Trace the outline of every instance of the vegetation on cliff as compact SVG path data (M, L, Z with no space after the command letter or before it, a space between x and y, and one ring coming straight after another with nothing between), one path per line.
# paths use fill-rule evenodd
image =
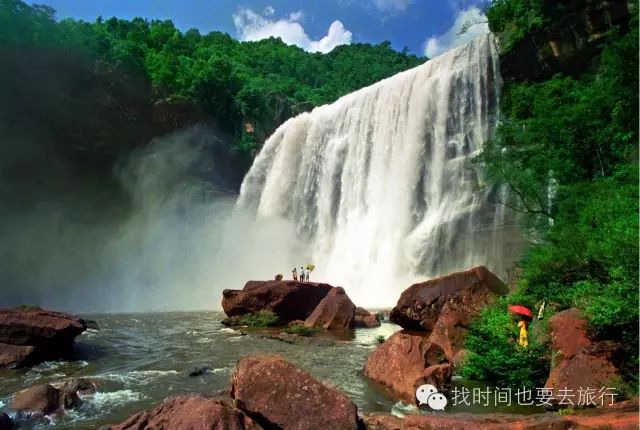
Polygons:
M266 136L289 117L322 104L333 102L340 96L422 63L426 59L393 50L388 41L377 45L359 44L340 46L327 54L309 53L295 46L286 45L279 39L271 38L255 42L239 42L227 34L216 32L201 34L196 28L181 33L170 20L161 21L136 18L131 20L99 18L92 23L68 19L56 22L54 10L47 6L30 6L19 0L1 0L0 5L0 48L27 50L36 48L81 53L110 70L119 70L151 82L153 101L188 101L194 103L201 111L217 120L219 126L234 137L234 150L250 154Z
M468 347L472 351L465 370L467 375L513 386L542 386L541 365L552 353L535 339L525 358L515 342L505 343L505 336L515 338L508 325L502 324L507 317L506 303L517 303L536 308L545 302L550 311L576 307L585 312L594 337L618 340L627 349L626 360L633 372L623 376L637 385L638 335L638 92L638 19L633 17L628 34L612 33L592 70L578 77L554 76L551 80L535 83L512 83L505 88L501 106L503 119L494 138L487 143L479 159L485 165L489 180L508 188L514 198L504 203L521 213L530 232L532 245L521 263L522 275L514 293L485 312L468 339ZM526 32L532 30L530 24L504 11L522 11L522 1L503 0L492 4L488 14L493 29ZM519 378L508 372L499 372L503 368L518 369ZM552 14L535 25L553 24ZM542 6L548 2L525 2ZM538 339L544 345L544 335Z

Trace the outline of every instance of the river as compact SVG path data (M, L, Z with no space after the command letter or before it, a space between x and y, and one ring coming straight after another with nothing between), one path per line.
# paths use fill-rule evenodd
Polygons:
M417 409L402 407L385 394L384 390L361 375L361 370L366 359L376 347L376 337L382 335L387 338L401 328L387 321L375 329L359 329L343 334L332 346L294 345L264 337L278 333L279 329L230 329L220 323L224 315L218 312L173 312L167 313L85 315L98 322L99 330L88 330L78 338L73 356L67 361L47 362L29 369L0 372L0 408L6 407L12 393L34 384L61 381L69 378L86 377L95 380L100 386L98 393L84 397L82 406L63 415L43 420L20 420L20 428L47 429L94 429L104 424L119 423L134 413L151 407L169 396L190 393L216 394L228 388L233 368L239 357L250 354L279 354L308 371L316 377L346 393L358 405L359 411L374 412L387 412L401 410L419 413ZM190 378L184 372L198 366L208 366L212 370L200 376ZM537 411L509 408L501 409L491 408L505 412L533 412ZM459 410L455 408L447 408L447 412ZM474 412L490 412L477 408Z

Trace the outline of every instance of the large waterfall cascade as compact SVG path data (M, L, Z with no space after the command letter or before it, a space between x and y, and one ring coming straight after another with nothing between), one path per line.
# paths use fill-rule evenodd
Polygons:
M387 306L396 302L400 292L413 282L482 264L502 276L513 257L506 254L514 252L508 244L516 234L506 221L503 206L498 204L500 191L483 184L481 168L472 161L494 129L497 119L500 79L497 54L492 37L487 35L412 69L345 96L330 105L322 106L287 121L267 140L243 182L237 205L255 212L258 222L266 218L285 219L291 222L299 240L274 246L291 246L292 266L312 261L317 267L313 277L345 288L354 301L367 306Z

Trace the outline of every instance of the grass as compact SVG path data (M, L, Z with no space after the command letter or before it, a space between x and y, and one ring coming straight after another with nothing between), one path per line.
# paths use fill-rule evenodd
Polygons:
M251 313L243 315L239 322L242 324L251 327L265 327L269 326L278 325L280 321L277 315L271 311L260 311L256 313Z

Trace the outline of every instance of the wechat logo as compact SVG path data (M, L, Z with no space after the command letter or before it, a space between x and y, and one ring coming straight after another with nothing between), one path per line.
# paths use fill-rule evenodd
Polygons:
M444 409L448 402L447 398L441 393L439 393L436 387L430 384L424 384L419 387L416 391L416 397L419 401L419 405L427 404L431 409L436 410L444 410Z

